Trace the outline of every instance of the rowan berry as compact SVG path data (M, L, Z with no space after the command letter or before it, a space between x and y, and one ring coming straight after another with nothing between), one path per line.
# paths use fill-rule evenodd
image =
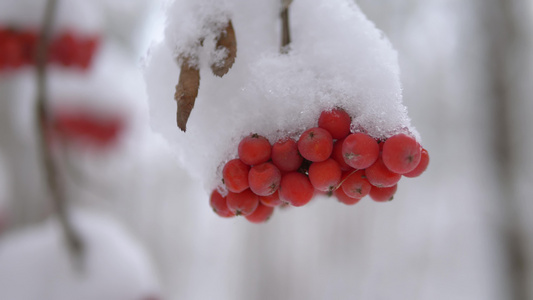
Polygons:
M279 188L277 191L270 195L266 196L259 196L260 202L264 205L272 207L275 207L280 205L284 202L280 199L279 194Z
M360 198L356 198L350 197L344 192L342 188L339 188L332 192L335 195L339 202L343 203L347 205L353 205L357 203L362 199Z
M313 162L318 162L323 161L329 158L332 152L333 146L333 139L331 135L327 130L317 127L306 130L301 136L298 142L298 149L301 155L306 159Z
M368 180L373 186L382 187L389 187L394 185L401 179L401 175L393 172L388 169L383 162L381 155L374 164L369 167L365 169L365 174Z
M331 134L334 139L341 139L346 137L350 132L351 118L345 110L338 108L322 112L318 120L318 127L325 129Z
M390 187L385 187L379 188L381 187L372 186L369 195L374 201L379 202L385 202L393 200L393 197L397 190L397 186L396 184Z
M403 176L411 178L420 176L425 170L426 170L429 163L429 155L426 149L422 149L421 154L421 158L419 163L415 169L407 173L403 174Z
M257 207L259 203L259 196L253 193L249 188L240 193L227 192L229 193L226 197L228 209L236 215L249 215L254 212Z
M215 213L222 217L227 218L235 216L235 214L229 210L228 206L227 205L226 197L223 197L215 188L212 193L210 199L210 205Z
M421 147L415 139L405 134L397 134L387 139L384 144L382 153L383 161L389 170L399 174L405 174L415 169L420 162L421 154Z
M253 134L246 137L239 143L238 148L238 153L239 157L245 164L250 165L255 165L260 164L266 162L270 159L271 155L271 146L268 140L264 137L257 134Z
M292 139L288 138L277 141L272 147L272 151L271 156L272 162L280 171L287 172L295 171L299 168L303 161L303 157L299 154L297 142Z
M252 223L263 223L269 220L272 214L273 214L274 208L259 203L258 207L255 210L252 214L245 216L246 219Z
M352 169L354 169L348 165L344 159L344 157L342 153L342 147L344 140L345 139L339 139L334 142L331 157L333 159L338 163L341 169L341 171L348 171Z
M359 170L354 173L349 175L348 177L343 180L341 187L347 196L354 198L362 198L368 194L371 188L371 185L367 179L365 175L365 170Z
M315 162L310 165L308 173L309 179L314 188L320 191L326 192L331 191L338 185L341 179L342 172L338 163L330 158L326 160L321 162Z
M362 133L354 133L345 138L342 147L342 152L345 162L350 166L355 169L364 169L368 167L374 163L377 159L379 155L379 147L377 143L373 138L366 134Z
M314 194L314 189L312 185L307 176L298 172L291 172L282 176L280 187L280 197L283 201L287 202L293 206L297 207L302 206L308 203L312 198Z
M272 194L277 191L281 180L281 173L278 168L271 163L267 163L269 162L253 166L250 170L248 174L248 180L250 188L253 192L259 196L267 196Z
M239 193L249 188L249 175L250 167L244 163L239 159L234 159L227 162L224 167L222 173L223 177L223 181L229 191L236 193Z

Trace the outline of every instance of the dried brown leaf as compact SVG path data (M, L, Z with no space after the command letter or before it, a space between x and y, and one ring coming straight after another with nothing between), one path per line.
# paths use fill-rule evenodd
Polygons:
M186 125L192 110L193 109L198 92L200 83L200 73L198 67L189 64L189 58L183 58L181 65L181 70L178 83L176 87L175 98L177 102L177 124L180 129L185 132L186 130Z
M211 65L212 72L217 76L221 77L225 75L234 64L237 52L237 46L235 32L231 20L228 23L228 24L224 30L220 34L217 40L216 47L217 50L223 49L227 49L227 54L223 61L219 63L215 63Z

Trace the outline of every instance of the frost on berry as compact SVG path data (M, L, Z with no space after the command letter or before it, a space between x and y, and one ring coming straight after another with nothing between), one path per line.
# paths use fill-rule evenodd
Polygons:
M227 192L229 193L226 197L227 205L230 211L236 215L248 215L252 213L257 207L259 203L259 199L257 195L253 193L250 189L247 189L240 193Z
M238 159L234 159L227 162L222 171L223 177L223 181L229 191L236 193L239 193L249 188L248 174L249 174L250 167Z
M301 155L306 159L313 162L318 162L323 161L329 158L332 152L333 146L333 139L331 135L327 130L317 127L306 130L300 137L298 143L298 149Z
M368 180L373 186L380 187L390 187L394 185L401 179L401 175L393 172L388 169L383 162L381 155L376 162L365 170L365 174Z
M399 174L407 173L415 169L419 163L421 158L421 147L415 139L405 134L397 134L387 139L384 144L382 153L383 161L389 170Z
M293 206L297 207L302 206L306 204L311 200L314 195L314 189L312 185L307 176L298 172L291 172L282 176L280 188L280 198Z
M419 163L415 169L407 173L403 174L403 176L411 178L420 176L427 168L429 163L429 155L426 149L422 149L421 154L421 158Z
M364 169L368 167L374 163L378 157L379 153L379 147L377 143L373 138L366 134L362 133L354 133L345 138L342 147L342 152L345 162L350 166L355 169Z
M281 173L278 168L271 163L267 163L269 162L253 166L248 174L248 180L251 190L256 194L260 196L267 196L272 194L277 191L281 180Z
M251 135L246 137L239 143L238 149L238 153L239 157L245 164L250 165L255 165L260 164L266 162L270 159L271 155L271 146L268 140L264 137L256 134Z
M254 223L263 223L269 220L272 214L273 214L274 209L275 208L264 205L261 202L256 209L252 214L245 216L245 217L249 222Z
M331 110L322 112L318 120L318 127L325 129L331 134L334 139L342 139L346 137L350 132L351 118L345 110L338 108L336 108Z
M374 201L379 202L385 202L393 200L393 197L397 190L397 186L396 184L390 187L386 187L380 188L381 187L372 186L369 195Z
M353 205L357 203L362 199L360 198L354 198L347 195L346 194L341 187L340 189L336 189L333 193L334 195L338 200L338 201L347 205Z
M272 151L271 155L272 163L281 171L285 172L289 172L298 170L303 161L303 157L299 154L297 142L292 139L288 138L277 141L272 147Z
M338 163L330 158L322 162L315 162L310 165L308 173L309 179L314 188L320 191L326 192L331 191L338 185L341 179L342 172Z
M362 198L370 193L371 185L366 178L364 170L359 170L354 173L347 176L343 181L341 187L345 194L350 197L355 198Z
M214 212L220 216L226 218L235 216L235 214L228 208L226 198L224 197L215 189L212 193L210 199L210 204Z

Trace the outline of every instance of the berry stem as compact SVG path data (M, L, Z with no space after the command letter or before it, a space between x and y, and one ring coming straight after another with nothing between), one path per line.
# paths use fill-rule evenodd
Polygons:
M46 64L48 57L48 48L58 0L47 0L42 26L42 32L37 45L36 81L37 89L35 115L38 137L38 144L40 155L40 160L44 169L46 182L53 203L58 217L59 223L62 229L68 250L75 262L80 262L83 251L83 245L79 236L73 227L71 221L68 216L66 207L67 203L65 195L59 181L57 167L50 152L45 139L47 119L48 114L47 107L47 100L48 93L47 89Z
M280 51L282 54L286 54L290 51L288 46L289 45L291 41L290 37L289 18L289 7L292 2L292 0L281 0L282 2L281 21L282 19L282 38Z
M360 170L358 169L354 169L349 175L344 177L339 183L337 186L332 189L332 191L334 191L340 188L341 186L347 179L358 171Z

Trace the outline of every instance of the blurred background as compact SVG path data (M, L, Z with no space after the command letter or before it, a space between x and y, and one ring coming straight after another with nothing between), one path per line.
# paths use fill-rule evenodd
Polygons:
M406 107L432 158L428 170L419 178L402 181L393 202L378 203L365 199L353 207L330 201L316 201L301 209L277 210L266 225L251 224L240 218L222 219L212 212L202 186L186 173L162 136L150 130L149 110L159 99L149 99L145 85L147 76L163 76L150 67L151 48L163 39L166 3L155 1L99 0L89 4L79 1L59 1L58 24L80 35L80 39L96 36L99 44L88 68L62 62L50 67L50 106L56 117L55 129L81 113L85 122L77 127L90 132L84 141L69 141L69 132L62 132L51 149L69 206L68 214L86 245L83 277L72 268L72 260L62 241L59 224L53 216L54 206L46 189L35 122L35 70L30 65L0 69L0 299L10 299L334 299L533 299L533 201L530 190L533 179L533 144L530 131L533 127L533 85L529 83L533 73L533 1L524 0L406 0L356 0L363 12L381 29L398 51ZM35 28L40 26L45 0L0 1L0 28Z

